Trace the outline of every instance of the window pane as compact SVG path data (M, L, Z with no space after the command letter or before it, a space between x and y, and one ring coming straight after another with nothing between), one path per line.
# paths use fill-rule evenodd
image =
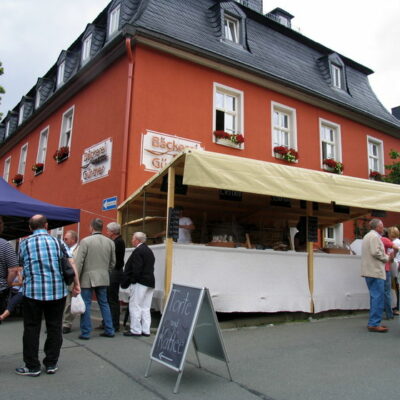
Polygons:
M234 133L235 131L235 121L234 116L233 116L229 114L225 113L225 131L227 132Z
M216 107L222 109L224 108L224 95L221 93L217 92L216 95Z
M219 110L216 110L216 130L219 130L224 131L224 112Z
M273 116L273 122L274 126L279 126L279 113L276 111L274 111Z
M231 40L232 42L232 37L231 32L229 28L229 21L225 20L224 23L225 33L225 37L227 40Z
M236 108L235 103L235 98L231 96L227 95L225 97L225 110L228 111L235 111Z
M281 126L285 128L289 128L289 119L287 114L282 114L281 121Z

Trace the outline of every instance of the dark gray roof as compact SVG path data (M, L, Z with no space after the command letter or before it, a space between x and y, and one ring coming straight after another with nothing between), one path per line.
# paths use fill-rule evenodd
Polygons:
M400 127L400 122L387 111L377 98L370 86L368 79L371 70L345 57L339 55L345 66L346 72L347 90L337 90L330 85L319 65L318 61L323 57L333 53L333 51L280 24L233 1L205 0L141 0L148 5L138 19L136 15L131 22L132 25L185 44L197 50L212 54L219 58L224 58L277 80L337 103L345 107L358 111L396 126ZM217 10L220 4L231 13L236 7L245 13L246 46L233 46L221 40L222 30L217 27L219 16Z

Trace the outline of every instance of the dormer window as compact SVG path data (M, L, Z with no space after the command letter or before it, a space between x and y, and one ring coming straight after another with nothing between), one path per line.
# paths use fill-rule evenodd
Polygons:
M63 84L64 83L65 67L65 61L64 61L58 66L57 81L57 86L59 86Z
M332 78L332 86L341 89L342 87L342 68L339 66L335 64L331 64Z
M225 39L233 42L234 43L240 43L240 39L239 30L240 29L239 20L236 19L232 17L228 16L225 15L224 22L224 29Z
M11 125L10 121L7 121L6 125L5 138L7 138L10 134L10 129Z
M20 107L19 112L18 121L18 125L21 125L24 119L24 112L25 106L23 103Z
M84 63L90 59L91 47L92 39L92 35L90 35L84 40L83 44L82 55L82 63Z
M39 108L40 106L41 95L40 94L40 90L38 90L36 91L35 102L35 109Z
M111 11L109 19L109 23L108 36L110 36L112 35L117 31L119 27L120 11L120 5L118 5Z

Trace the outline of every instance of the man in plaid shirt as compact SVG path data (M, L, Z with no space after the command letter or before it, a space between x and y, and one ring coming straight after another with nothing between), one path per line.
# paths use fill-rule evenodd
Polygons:
M68 255L75 272L73 295L80 293L80 289L78 277L72 257L67 247L62 244L64 249L60 249L60 242L47 233L48 226L46 217L42 215L35 215L29 221L29 226L33 234L21 242L19 251L20 263L23 267L24 284L23 295L24 330L23 337L23 356L26 367L16 368L16 374L30 376L39 376L41 372L41 365L38 357L39 345L39 338L42 318L44 314L47 332L47 336L44 348L45 356L43 363L48 374L54 374L58 369L58 360L62 343L62 322L65 299L68 293L63 277L59 260L63 252Z

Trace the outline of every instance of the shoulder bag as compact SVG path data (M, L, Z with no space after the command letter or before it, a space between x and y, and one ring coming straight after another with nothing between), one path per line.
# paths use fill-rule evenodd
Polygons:
M60 251L59 254L59 263L63 278L64 278L64 282L68 285L72 284L74 280L75 274L74 270L71 265L69 261L69 257L64 250L64 246L59 239L57 239L59 246Z

